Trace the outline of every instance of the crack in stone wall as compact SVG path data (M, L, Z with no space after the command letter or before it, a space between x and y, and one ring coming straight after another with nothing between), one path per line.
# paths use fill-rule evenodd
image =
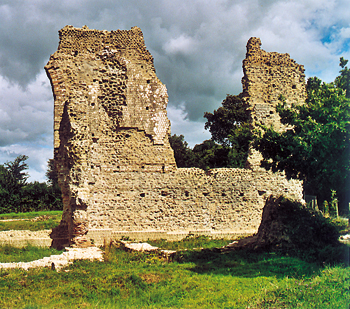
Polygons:
M265 200L271 194L282 194L298 199L302 198L302 187L299 181L288 181L282 173L273 174L262 169L216 169L206 172L199 169L177 169L169 142L170 126L166 110L168 99L166 88L156 76L152 57L146 48L141 30L135 27L130 30L102 31L67 26L59 31L60 41L57 51L51 56L45 69L50 79L54 96L54 157L63 198L64 210L60 226L52 231L53 246L87 245L91 239L96 243L103 244L103 240L128 235L142 238L144 234L149 238L169 238L173 235L184 235L190 232L220 235L253 233L258 229ZM261 74L259 57L270 54L257 49L258 44L249 44L247 58L244 63L245 76L244 91L256 115L260 114L261 95L254 80ZM263 102L268 108L273 94L266 94ZM279 65L283 68L291 63L279 61ZM286 78L281 75L280 83ZM250 61L254 70L249 69ZM253 53L253 46L257 52Z

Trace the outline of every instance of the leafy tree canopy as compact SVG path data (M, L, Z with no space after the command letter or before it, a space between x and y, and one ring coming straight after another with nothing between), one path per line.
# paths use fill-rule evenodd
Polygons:
M208 129L212 135L212 140L220 144L227 149L227 162L226 166L231 167L244 167L247 158L249 146L252 138L250 123L250 115L247 103L242 98L242 94L238 95L227 95L223 102L221 107L220 107L212 113L206 112L203 116L208 120L205 124L205 129Z
M26 162L25 162L29 157L24 155L19 155L15 160L11 162L7 162L3 165L1 165L0 172L0 185L2 189L7 191L11 193L16 193L25 185L27 180L29 176L27 172L28 166Z
M54 160L53 159L49 159L48 162L47 167L48 165L48 169L45 175L48 180L49 181L47 181L50 186L54 186L58 185L58 176L56 168L54 164Z
M195 158L192 152L192 148L189 148L188 143L184 140L184 136L182 135L177 135L175 134L169 137L169 141L171 146L174 151L174 155L176 163L178 168L185 167L194 167L195 165Z
M0 213L17 212L24 212L42 210L53 210L62 209L62 201L61 192L57 184L57 175L51 170L53 161L50 161L48 174L50 175L49 187L45 182L41 183L37 182L26 182L29 176L27 172L28 166L26 162L28 156L24 155L20 155L13 161L0 165Z
M187 167L197 167L206 170L210 168L223 167L227 166L228 162L228 148L223 146L216 143L212 140L207 140L200 144L195 145L193 149L190 148L185 140L183 135L177 135L175 134L169 137L170 144L174 151L174 155L176 163L178 168Z
M223 146L216 143L212 140L206 140L202 143L194 146L193 150L196 160L196 167L198 167L206 170L210 168L214 168L225 167L228 165L228 155L229 149Z
M16 183L20 185L25 185L26 181L29 176L27 172L25 171L28 169L28 165L25 161L29 158L25 155L20 155L12 162L7 162L4 164L11 177Z

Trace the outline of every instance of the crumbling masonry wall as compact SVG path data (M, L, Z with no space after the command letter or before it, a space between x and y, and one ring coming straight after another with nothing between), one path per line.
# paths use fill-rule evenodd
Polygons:
M259 38L252 37L248 40L246 57L243 62L243 67L244 77L242 78L243 92L243 97L249 103L253 127L258 129L258 124L266 126L271 126L278 131L282 131L287 128L280 122L279 114L276 111L276 106L281 103L280 96L283 96L287 105L296 104L294 105L304 104L306 97L306 89L304 67L296 63L287 53L283 54L275 52L267 52L261 49L261 42ZM248 160L250 168L259 168L262 155L252 148Z
M232 234L254 233L258 229L265 200L271 194L284 194L299 199L303 191L299 182L286 180L283 174L273 174L261 169L216 169L206 172L199 169L176 169L173 152L169 144L170 125L166 111L168 99L166 88L156 76L152 57L146 48L141 30L135 27L127 31L100 31L67 26L59 31L60 40L58 49L51 57L45 69L50 79L55 100L54 115L54 159L63 196L64 210L60 226L54 229L51 235L54 246L72 245L89 245L90 241L100 244L107 239L124 236L140 239L155 238L178 239L191 232L221 236ZM250 100L255 96L246 83Z

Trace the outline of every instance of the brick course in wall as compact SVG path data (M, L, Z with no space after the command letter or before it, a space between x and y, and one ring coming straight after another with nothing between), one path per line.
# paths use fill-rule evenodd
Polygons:
M217 236L252 233L256 232L260 223L262 210L267 196L283 194L301 200L302 190L300 182L287 180L283 174L273 174L262 169L216 169L205 171L196 168L177 169L169 142L170 126L166 110L168 99L166 88L156 76L152 57L145 46L141 30L135 27L127 31L122 30L107 32L67 26L59 31L60 39L58 49L51 57L45 69L50 79L55 100L54 115L54 157L63 196L64 210L60 226L54 229L51 235L54 246L71 245L87 245L92 240L97 244L102 244L104 240L126 236L138 239L157 238L179 239L190 233L207 234ZM243 82L246 95L254 110L260 100L254 100L258 92L252 88L256 86L249 77ZM248 56L260 63L250 47L244 65L246 77L261 73L257 64L250 72ZM290 62L280 62L285 71ZM252 43L258 55L262 50ZM290 67L292 76L295 68Z

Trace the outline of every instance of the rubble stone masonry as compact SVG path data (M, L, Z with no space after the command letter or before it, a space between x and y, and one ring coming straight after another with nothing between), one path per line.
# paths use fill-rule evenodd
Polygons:
M80 246L89 245L90 241L100 244L107 240L127 236L136 239L160 238L179 239L190 233L206 234L220 237L235 234L255 233L258 229L265 200L271 194L283 194L298 199L302 197L302 187L298 181L288 181L282 173L274 174L261 169L216 169L205 171L195 168L177 169L169 142L170 126L166 110L168 99L166 88L156 76L152 56L146 48L141 30L135 27L130 30L102 31L67 26L59 31L60 42L57 50L51 57L45 68L51 82L54 96L54 157L63 196L64 211L60 226L54 229L51 235L55 247L74 244ZM251 82L263 73L258 64L261 51L258 47L255 59L253 49L249 49L244 64L245 76L244 89L259 118L258 104L275 105L275 95L268 94L262 99L259 91L255 89L259 84ZM284 93L282 85L286 75L278 73L277 65L274 72L264 70L264 75L273 74L281 78L275 80L275 86L287 97L303 89L304 79L293 71L298 67L293 61L280 61L280 69L295 77L296 90ZM290 57L274 53L282 59ZM250 70L249 58L254 59Z
M252 37L248 40L246 57L243 62L243 67L244 77L242 78L243 92L243 96L249 103L252 120L252 126L257 129L259 124L266 126L271 126L278 131L282 131L287 128L280 122L279 114L276 111L276 106L281 103L280 96L284 96L287 106L303 104L306 98L306 89L304 67L296 63L287 53L283 54L275 52L267 52L261 49L261 42L259 38ZM251 168L259 168L262 155L252 148L248 159L248 163Z

